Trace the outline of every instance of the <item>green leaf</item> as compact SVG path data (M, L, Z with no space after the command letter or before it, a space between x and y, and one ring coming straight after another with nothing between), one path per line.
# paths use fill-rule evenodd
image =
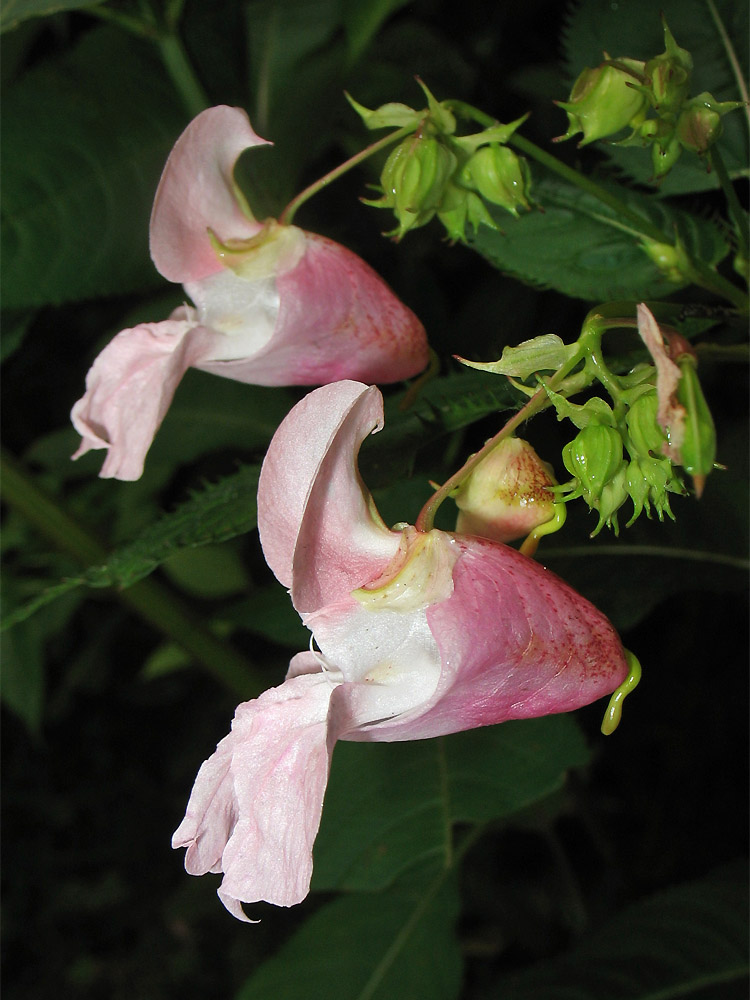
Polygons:
M340 114L343 64L343 41L339 36L341 25L340 0L252 0L247 9L250 59L251 91L253 95L252 122L259 133L274 142L274 148L265 159L263 175L259 177L254 163L247 166L255 172L254 183L269 187L276 194L277 210L292 196L300 170L315 159L332 142L331 122Z
M555 178L545 178L534 186L534 196L544 210L524 214L517 219L496 216L503 233L481 226L469 244L499 269L531 284L555 289L571 297L594 301L664 297L689 283L676 284L664 278L639 245L639 237L622 224L615 212L592 195ZM630 208L661 228L668 235L676 230L689 254L710 264L719 262L729 250L726 242L714 224L636 192L621 188L616 192Z
M422 997L432 1000L453 1000L458 994L461 978L461 955L453 932L460 905L455 880L445 872L432 873L382 893L347 895L323 907L269 960L240 989L235 1000L267 1000L272 997L294 1000L324 997L328 1000L415 1000Z
M20 23L29 18L40 17L66 10L77 10L98 5L102 0L5 0L0 15L0 33L14 28Z
M31 734L38 735L41 729L46 683L46 654L48 646L68 624L71 615L80 603L79 595L72 595L53 608L45 608L33 623L24 623L9 633L0 636L0 696L4 705L16 714L24 723ZM12 579L5 579L3 583L4 603L8 603L9 594L17 585Z
M235 603L228 609L223 609L217 616L222 622L262 637L284 647L297 651L303 650L308 647L310 639L310 631L303 625L299 616L293 606L287 589L277 583L266 586L254 588L246 599Z
M103 565L92 567L79 576L69 578L44 591L33 600L17 609L6 618L3 627L7 628L23 620L38 609L61 595L81 586L96 588L112 586L129 587L149 574L166 560L187 549L220 542L252 530L257 522L257 504L256 499L259 470L258 466L248 466L233 475L208 486L148 528L134 541L116 550Z
M664 0L657 5L648 0L631 0L627 3L602 5L598 0L585 0L573 8L563 37L568 72L571 84L585 66L598 66L604 49L613 56L647 59L664 51L664 37L659 12L663 12L677 43L691 52L694 62L691 90L693 96L707 90L719 101L742 99L730 59L705 0ZM658 188L661 195L672 195L718 188L718 180L697 156L684 153ZM723 132L719 145L731 176L747 176L749 155L747 118L740 109L723 118ZM731 43L737 46L735 54L744 79L748 77L748 5L727 0L716 0L716 6ZM650 150L618 147L601 142L599 146L622 172L640 183L647 183L653 175Z
M404 6L407 0L352 0L345 0L343 7L344 27L347 36L349 61L354 62L360 57L383 23L393 12Z
M747 996L748 957L747 950L747 864L740 863L712 876L665 891L626 909L599 931L582 940L569 954L520 974L499 980L488 997L510 1000L676 1000L695 995L705 1000Z
M161 280L148 256L148 224L154 193L171 145L185 123L182 109L160 63L147 45L111 28L90 30L74 50L31 71L4 94L4 157L2 178L4 278L4 307L19 308L138 291L158 285Z
M314 889L375 889L391 884L399 875L421 863L449 864L452 850L447 839L454 823L483 823L511 815L551 794L562 786L567 768L586 764L587 754L583 739L572 717L561 715L482 728L438 739L401 743L340 743L336 746L320 831L315 846Z

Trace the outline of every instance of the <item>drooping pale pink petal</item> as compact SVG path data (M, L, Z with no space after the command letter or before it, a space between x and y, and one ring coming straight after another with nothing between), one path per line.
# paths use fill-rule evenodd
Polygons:
M221 241L253 237L263 226L251 217L246 205L241 204L234 186L233 173L236 160L245 149L269 143L254 132L244 110L235 107L219 106L202 111L188 126L177 141L166 163L157 191L151 217L150 238L151 256L159 272L169 280L182 283L201 279L222 269L224 265L218 258L209 238L210 228Z
M145 456L170 404L176 388L186 370L212 351L217 335L187 319L171 319L159 323L139 325L118 334L97 357L87 375L85 395L72 407L71 419L82 440L74 459L93 449L109 449L99 476L129 481L138 479L142 473Z
M639 333L649 351L657 371L657 394L658 400L657 421L669 439L663 446L664 453L676 462L680 462L680 448L684 439L686 410L677 400L677 387L681 377L680 368L668 355L661 332L654 316L645 304L641 303L637 305L637 319Z
M388 383L412 377L427 367L429 355L424 328L413 312L400 301L382 279L360 258L345 247L319 235L305 233L305 251L296 266L278 273L279 314L276 328L265 349L246 361L253 383L263 385L315 385L347 379L362 380L372 383ZM242 361L209 366L208 370L238 378L230 372L241 370Z
M329 703L336 686L326 674L303 672L237 708L230 735L222 740L213 756L201 766L184 818L173 838L173 847L187 847L186 868L192 875L221 870L225 874L218 894L235 916L243 916L240 904L264 900L282 906L292 906L307 896L312 870L312 846L318 830L332 749L338 733L328 725Z
M461 551L453 572L454 591L448 600L427 607L425 615L440 652L442 673L431 699L408 715L344 738L390 741L431 737L504 721L571 711L610 693L627 677L628 669L619 638L607 619L592 605L544 567L506 546L479 538L453 536Z
M265 558L280 582L295 589L295 606L304 610L319 607L323 601L313 597L314 592L325 593L326 600L348 596L350 591L378 575L399 548L399 536L372 518L369 495L363 486L356 467L356 454L364 437L383 426L382 396L376 388L350 381L341 381L310 392L287 416L277 430L267 452L261 472L258 493L258 525Z

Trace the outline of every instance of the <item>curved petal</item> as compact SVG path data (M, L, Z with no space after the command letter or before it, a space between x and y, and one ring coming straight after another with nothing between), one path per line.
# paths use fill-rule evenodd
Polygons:
M382 397L377 388L350 381L341 381L313 391L292 409L274 434L262 467L258 491L258 528L266 561L281 583L294 590L295 607L304 611L321 606L315 593L346 595L377 575L399 548L399 537L374 519L371 499L361 483L356 466L356 455L362 440L370 433L380 429L383 422Z
M370 383L387 383L411 377L426 368L429 358L424 328L412 311L405 306L378 275L359 257L341 245L318 235L306 233L305 252L296 266L278 274L277 283L280 300L278 320L274 334L264 350L252 358L252 382L261 385L313 385L347 379L360 380Z
M229 736L222 740L213 756L201 766L183 821L173 836L173 847L187 847L185 865L191 875L220 870L225 874L218 894L235 916L242 916L240 903L264 900L284 907L296 904L308 894L312 870L312 847L319 826L332 749L338 732L328 724L329 705L335 686L324 673L302 673L263 693L258 699L238 706Z
M442 674L431 700L407 716L345 738L388 741L425 738L505 721L573 710L612 692L627 677L628 669L618 636L605 616L550 571L512 549L484 539L456 536L462 552L454 568L452 597L427 609L426 617L441 654Z
M145 456L170 404L176 388L185 371L212 350L218 336L211 331L194 325L189 319L172 319L158 323L144 324L120 332L96 358L86 377L86 393L73 407L70 418L83 440L72 458L76 459L92 449L109 449L99 476L131 481L142 475Z
M156 194L150 222L150 246L152 259L160 273L169 280L179 282L195 281L217 272L224 266L215 253L208 234L210 228L222 241L252 237L262 229L262 224L253 219L235 187L233 177L234 164L245 149L269 143L254 132L243 109L220 106L202 111L189 125L178 139L167 161Z

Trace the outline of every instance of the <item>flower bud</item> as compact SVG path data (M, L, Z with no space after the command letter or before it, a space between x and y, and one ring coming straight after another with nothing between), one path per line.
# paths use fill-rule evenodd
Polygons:
M410 229L419 227L429 222L440 205L447 184L454 172L457 164L455 155L435 137L414 136L406 139L391 152L381 174L383 198L374 202L365 202L380 207L393 209L399 224L393 235L400 240Z
M505 209L513 215L517 217L519 206L528 210L529 206L526 195L530 185L530 175L527 162L505 146L491 144L480 148L471 156L461 172L460 179L464 185L477 191L488 201Z
M704 92L690 100L683 108L677 120L676 133L682 146L701 155L705 153L720 137L723 129L721 117L731 111L745 106L743 102L717 102L710 93Z
M654 142L652 149L652 162L655 178L660 178L667 174L675 164L681 153L682 148L676 135L673 131L670 136L662 138Z
M490 214L481 198L476 194L461 187L449 181L446 186L441 204L437 211L437 216L445 228L449 239L453 241L464 241L467 224L476 233L480 224L499 231L498 225Z
M580 431L576 437L564 447L562 455L566 469L578 480L580 491L590 506L596 506L606 484L611 481L623 464L622 438L615 428L599 423L590 423Z
M658 458L646 456L633 459L627 467L627 491L633 501L634 511L628 525L632 524L645 508L647 516L651 517L651 505L655 509L659 520L663 520L665 514L672 519L674 519L669 503L668 492L682 493L684 490L681 482L674 472L670 460L666 458Z
M591 534L591 538L598 534L604 525L611 527L617 535L619 528L616 513L626 500L628 496L627 483L627 464L622 460L614 475L604 486L598 499L592 505L599 513L599 520L595 529Z
M568 113L569 124L568 131L553 141L563 141L583 131L583 138L578 145L583 146L603 137L616 133L626 127L639 124L646 112L648 105L648 96L633 87L641 78L645 63L634 59L623 58L603 63L598 67L584 69L575 82L568 102L555 102Z
M549 488L556 483L549 466L541 460L531 445L518 438L508 438L503 440L479 463L460 487L454 498L459 510L456 528L457 533L478 535L504 543L525 536L554 516L554 497Z
M665 51L646 63L644 73L650 85L652 105L661 113L677 112L687 97L693 64L691 54L678 46L668 26L664 22Z
M684 284L691 280L692 271L691 263L679 238L676 244L662 243L645 237L641 241L640 246L666 279L676 284Z
M658 399L655 388L640 396L629 408L626 418L626 424L630 442L629 449L639 457L648 457L654 455L662 455L662 447L666 439L657 421Z

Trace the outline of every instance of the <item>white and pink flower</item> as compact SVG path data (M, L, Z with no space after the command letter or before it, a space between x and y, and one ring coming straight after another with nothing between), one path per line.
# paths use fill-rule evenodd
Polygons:
M397 741L428 738L490 724L572 710L612 692L629 674L622 647L610 623L590 604L542 566L499 542L437 530L421 532L411 526L387 529L356 469L360 443L383 425L382 397L378 389L349 380L314 390L293 409L279 427L266 456L259 485L257 522L268 565L286 588L319 649L295 655L283 684L238 707L231 731L200 769L184 818L172 841L175 847L187 847L186 868L192 874L224 872L219 895L232 914L246 920L241 904L263 900L287 907L301 901L309 891L313 843L318 830L332 751L336 740Z
M340 244L290 225L256 221L233 177L235 163L244 150L268 143L254 132L244 110L220 105L198 115L179 138L167 161L156 195L150 225L151 256L159 272L171 281L182 283L193 305L180 307L166 321L141 324L118 334L96 359L86 378L86 393L74 406L70 418L83 439L74 459L93 449L108 449L100 476L136 480L142 473L145 456L184 373L189 366L243 382L267 386L323 384L350 377L383 383L409 378L423 369L429 359L423 325L364 261Z

